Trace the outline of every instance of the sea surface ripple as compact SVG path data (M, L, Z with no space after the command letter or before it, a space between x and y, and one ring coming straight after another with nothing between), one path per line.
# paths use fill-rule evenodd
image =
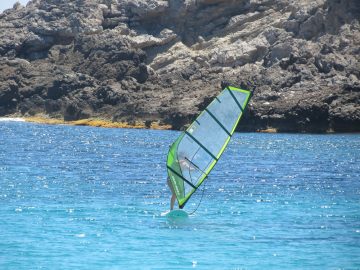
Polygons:
M169 146L180 133L175 131L144 130L42 125L22 122L0 121L0 269L360 269L360 135L342 135L269 134L247 133L235 134L226 151L208 178L184 208L190 213L197 209L188 219L170 220L160 214L169 208L170 193L166 185L166 157Z

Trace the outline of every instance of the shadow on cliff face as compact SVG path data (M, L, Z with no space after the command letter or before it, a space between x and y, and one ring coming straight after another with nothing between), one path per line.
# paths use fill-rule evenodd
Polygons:
M274 121L275 127L281 132L309 132L322 133L327 131L329 126L329 107L325 104L307 104L305 105L298 105L286 112L282 121Z
M164 121L164 123L168 123L172 125L172 129L177 130L184 130L188 127L191 122L195 120L198 115L196 114L184 114L180 112L177 112L167 115Z
M331 34L338 35L340 29L344 24L349 23L360 18L360 2L357 0L327 0L325 4L325 9L327 9L327 15L324 23L326 31Z
M115 41L109 39L104 36L101 42L98 41L99 37L81 35L75 41L73 55L78 57L78 65L74 66L75 71L88 74L101 81L114 79L120 81L127 77L133 77L140 83L144 83L148 78L149 74L145 64L146 60L146 54L142 50L129 48L129 45L122 39L118 39Z
M4 84L0 84L0 115L4 115L10 112L11 113L16 111L17 104L19 100L19 92L18 85L13 81L9 81Z
M31 61L39 59L44 59L49 56L49 52L52 47L56 45L68 45L72 43L74 39L74 35L69 35L65 36L59 35L54 34L54 35L39 34L31 33L31 34L16 50L16 57L26 59Z

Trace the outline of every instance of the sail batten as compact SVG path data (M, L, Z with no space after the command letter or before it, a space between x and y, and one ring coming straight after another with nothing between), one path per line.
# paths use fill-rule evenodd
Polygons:
M170 167L168 166L167 168L183 180L190 185L195 189L198 187L195 186L180 174L178 173Z
M227 136L231 136L230 132L224 127L221 123L209 110L205 109L206 112L209 113L209 114L220 127L229 135Z
M243 112L243 108L238 101L230 89L229 90L228 88L229 92L236 103L242 112Z
M200 142L193 136L188 132L186 131L185 133L195 142L210 155L213 159L217 160L217 158Z
M204 182L208 175L215 165L227 146L249 100L250 96L250 91L244 90L229 86L222 91L207 107L196 119L185 132L183 132L170 148L167 160L168 175L173 186L180 208L183 208L185 204L200 185Z

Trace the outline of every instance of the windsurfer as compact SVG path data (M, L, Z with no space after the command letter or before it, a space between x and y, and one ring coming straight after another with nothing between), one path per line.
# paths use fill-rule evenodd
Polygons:
M179 161L179 163L182 169L185 168L191 171L195 169L194 164L193 166L190 162L190 160L188 160L185 156L183 159L182 157Z
M172 194L171 196L170 205L170 210L173 210L176 198L175 192L169 177L167 179L167 183Z

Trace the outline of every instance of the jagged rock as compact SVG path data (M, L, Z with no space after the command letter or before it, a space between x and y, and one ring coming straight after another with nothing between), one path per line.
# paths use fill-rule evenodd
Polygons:
M184 127L198 114L219 91L221 81L226 80L243 87L249 87L254 83L257 87L241 126L243 130L256 130L271 127L283 131L323 132L328 130L341 131L359 131L360 69L359 55L360 51L360 6L357 0L280 1L240 0L173 0L169 1L151 0L90 0L76 1L54 0L32 0L25 7L17 4L0 14L0 115L45 113L54 117L61 116L68 120L99 116L120 121L150 121L158 120L172 125L176 130Z
M314 63L317 68L319 72L324 73L329 73L331 70L333 66L332 63L328 62L325 60L318 56L316 58L315 56L315 61Z

